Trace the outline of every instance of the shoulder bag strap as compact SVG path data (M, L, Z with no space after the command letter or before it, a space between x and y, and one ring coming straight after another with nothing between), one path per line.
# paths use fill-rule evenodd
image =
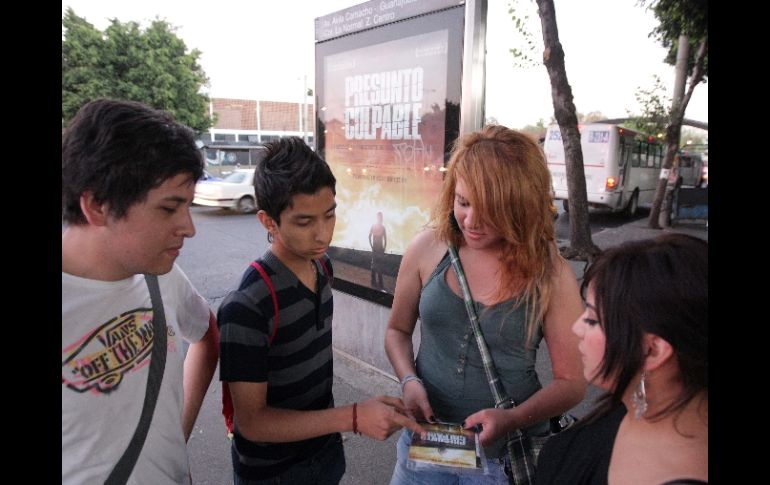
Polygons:
M150 293L153 309L153 338L150 364L144 402L138 425L124 453L106 480L104 485L121 485L126 483L136 463L146 438L153 415L162 381L166 361L167 335L165 316L157 278L157 275L144 275Z
M514 407L515 403L506 393L480 327L475 307L460 260L456 250L453 245L449 244L449 250L451 263L457 276L463 296L466 309L477 344L478 345L488 382L494 398L496 408L507 408Z

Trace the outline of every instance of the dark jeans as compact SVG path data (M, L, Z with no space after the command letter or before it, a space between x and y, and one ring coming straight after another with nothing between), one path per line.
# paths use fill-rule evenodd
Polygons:
M262 480L246 480L234 475L234 485L337 485L340 481L346 470L344 451L340 435L337 435L329 440L328 444L312 457L294 465L276 477Z

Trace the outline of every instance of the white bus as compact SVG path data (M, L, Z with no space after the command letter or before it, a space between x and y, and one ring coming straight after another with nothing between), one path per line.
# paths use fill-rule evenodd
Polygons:
M651 206L660 175L664 152L664 147L651 136L646 136L642 142L637 138L638 132L613 124L597 123L579 124L588 204L592 207L608 208L614 211L625 211L630 216L635 215L639 206ZM564 211L568 210L568 193L564 149L558 124L553 124L548 128L543 146L551 176L554 190L554 198L563 200Z

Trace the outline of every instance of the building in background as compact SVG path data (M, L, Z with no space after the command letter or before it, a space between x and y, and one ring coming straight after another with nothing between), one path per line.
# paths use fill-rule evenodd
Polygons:
M215 125L200 137L206 157L207 170L216 175L221 175L231 171L235 167L253 166L257 163L262 144L275 139L288 136L297 136L303 138L310 147L315 147L312 123L314 119L314 106L312 102L304 103L224 98L212 98L209 106L210 114L217 117Z

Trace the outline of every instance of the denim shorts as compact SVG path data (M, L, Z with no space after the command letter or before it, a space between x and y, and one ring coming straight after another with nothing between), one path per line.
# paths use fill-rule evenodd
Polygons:
M234 475L234 485L305 485L309 484L322 485L338 485L346 469L346 464L341 436L337 434L329 439L328 443L317 453L313 456L292 466L287 470L272 478L260 480L247 480Z

